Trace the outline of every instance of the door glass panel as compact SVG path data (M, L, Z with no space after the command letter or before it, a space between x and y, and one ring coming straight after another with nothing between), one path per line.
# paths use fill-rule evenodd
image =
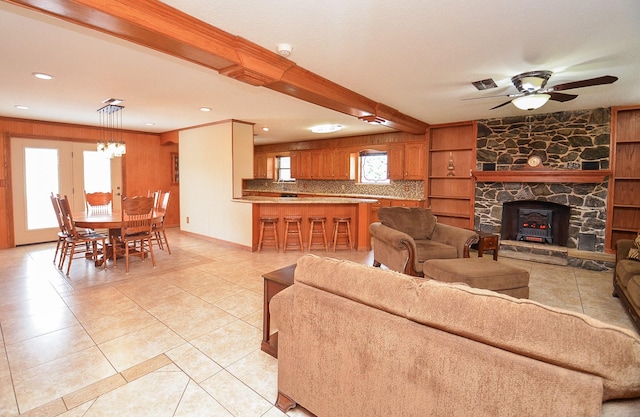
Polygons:
M59 162L57 149L33 148L25 148L25 165L27 213L27 230L33 230L57 227L58 224L51 205L50 196L50 192L59 193L59 181L58 168Z
M83 153L84 171L84 190L89 193L92 192L108 192L112 191L111 178L111 160L98 153L97 151L89 151L85 150Z

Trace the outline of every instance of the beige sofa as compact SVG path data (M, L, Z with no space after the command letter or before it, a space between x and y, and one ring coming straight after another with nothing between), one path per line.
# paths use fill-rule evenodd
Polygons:
M637 416L640 409L640 340L627 330L606 324L583 315L548 307L528 300L517 299L490 291L419 278L354 263L306 255L298 261L293 285L273 297L270 304L272 316L278 329L278 408L284 411L298 404L319 417L350 416L456 417L551 416Z
M430 209L411 207L384 207L379 209L378 214L380 221L370 224L369 228L372 239L374 255L374 266L384 265L392 270L415 276L423 276L423 262L432 259L445 259L469 257L469 247L478 241L478 234L474 231L439 223Z
M640 331L640 261L629 259L627 257L629 250L634 247L634 240L625 239L616 241L616 265L614 270L613 285L613 295L619 297L638 331Z

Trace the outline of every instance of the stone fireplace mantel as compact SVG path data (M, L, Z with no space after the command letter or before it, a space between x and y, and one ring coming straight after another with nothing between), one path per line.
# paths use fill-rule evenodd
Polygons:
M611 174L611 170L558 170L536 169L522 169L520 170L486 171L472 171L471 174L478 182L525 183L601 183Z

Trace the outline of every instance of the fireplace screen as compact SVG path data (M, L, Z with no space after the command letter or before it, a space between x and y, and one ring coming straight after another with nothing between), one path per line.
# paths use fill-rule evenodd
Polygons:
M517 240L520 240L551 244L553 240L552 230L553 210L541 209L518 209L518 227Z

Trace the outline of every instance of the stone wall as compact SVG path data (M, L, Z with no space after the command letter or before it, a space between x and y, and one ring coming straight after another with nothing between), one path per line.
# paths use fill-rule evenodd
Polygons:
M591 169L608 169L610 158L610 108L598 109L480 120L478 124L477 151L477 169L512 170L522 168L530 154L535 152L542 156L544 166L551 169L583 169L583 163L591 164ZM475 198L475 227L482 230L500 233L502 217L502 204L507 201L522 200L548 201L570 206L571 212L567 247L578 248L581 234L596 235L595 251L604 252L608 181L598 184L542 183L477 183Z
M528 156L532 153L538 153L542 158L544 166L555 169L581 169L583 161L597 163L597 169L608 169L610 148L610 109L606 108L597 109L478 120L477 152L477 170L489 167L485 164L496 164L495 170L509 170L525 164Z

